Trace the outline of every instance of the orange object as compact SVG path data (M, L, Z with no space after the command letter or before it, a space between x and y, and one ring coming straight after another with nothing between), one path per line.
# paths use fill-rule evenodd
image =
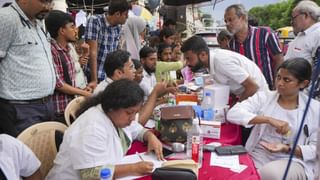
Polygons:
M198 96L195 94L180 94L176 95L176 104L180 104L178 103L182 101L197 102L195 103L199 104L198 100Z

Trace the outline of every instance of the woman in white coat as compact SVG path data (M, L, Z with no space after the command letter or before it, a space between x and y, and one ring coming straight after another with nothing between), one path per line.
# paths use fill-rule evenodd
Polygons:
M137 163L127 164L118 164L127 152L131 145L132 141L136 139L142 141L148 142L148 151L153 150L159 159L163 161L162 147L161 143L153 133L145 129L136 121L134 121L136 113L139 111L143 102L144 92L136 82L125 79L112 82L101 94L94 97L90 100L81 108L77 114L80 114L76 121L69 127L65 133L59 152L54 162L54 166L48 174L47 179L57 180L64 179L80 180L81 179L99 179L101 169L108 168L112 171L112 179L133 175L142 175L151 173L153 168L152 162L142 161Z
M235 105L228 113L227 117L230 122L250 127L254 126L252 131L246 144L246 148L252 157L256 167L258 170L262 179L271 179L273 180L282 179L285 171L291 150L291 146L297 133L306 105L308 97L301 91L307 87L310 81L312 69L307 60L300 58L295 58L284 62L278 69L276 79L276 91L263 92L258 92L253 96L244 101ZM287 179L314 179L316 167L316 148L317 128L319 124L320 114L320 102L312 100L305 120L304 131L300 136L298 141L298 145L294 150L294 156Z

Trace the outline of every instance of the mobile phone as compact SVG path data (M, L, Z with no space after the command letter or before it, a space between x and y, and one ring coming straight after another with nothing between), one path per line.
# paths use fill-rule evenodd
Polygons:
M203 146L203 150L205 151L214 152L216 147L212 145L206 144L204 145Z

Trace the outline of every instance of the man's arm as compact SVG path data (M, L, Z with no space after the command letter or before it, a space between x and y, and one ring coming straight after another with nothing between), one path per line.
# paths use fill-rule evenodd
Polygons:
M56 90L65 94L74 95L79 95L86 96L86 97L91 95L91 93L87 91L74 87L66 83L63 83L62 87L56 87Z
M26 180L40 180L44 179L44 176L43 179L40 171L40 169L37 170L37 171L30 176L23 178Z
M90 48L89 55L90 74L91 78L89 83L88 84L88 85L90 88L95 89L97 85L98 80L97 75L97 41L95 40L87 40L87 42Z
M277 72L278 67L283 63L284 59L284 57L282 53L272 56L272 58L274 62L273 76L273 80L275 80Z
M259 87L258 86L250 76L247 79L241 83L241 85L245 88L244 92L240 95L240 97L239 101L242 101L255 94L257 91Z

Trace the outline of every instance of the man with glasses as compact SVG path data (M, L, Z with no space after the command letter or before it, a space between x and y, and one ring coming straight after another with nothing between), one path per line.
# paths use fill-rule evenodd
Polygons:
M52 4L51 0L17 0L8 7L0 9L0 100L0 131L15 136L24 129L36 123L53 119L53 106L51 96L54 91L56 81L51 52L50 45L44 32L41 27L41 23L37 20L42 20L47 14L51 8Z
M289 43L288 50L285 56L285 60L290 59L296 57L301 57L306 59L312 64L317 49L320 45L320 24L319 20L320 16L320 8L315 2L311 1L306 1L306 0L298 3L296 7L292 11L291 21L293 28L294 33L296 36L293 41Z
M274 89L274 79L276 72L277 67L283 62L283 55L281 49L279 45L279 41L277 37L270 28L266 27L258 27L252 26L248 24L248 14L243 5L239 4L235 4L228 7L225 11L224 17L227 29L233 36L230 41L229 44L230 49L243 55L257 64L257 65L263 73L266 79L270 89Z
M288 50L285 56L285 60L294 58L299 57L303 58L309 61L314 68L316 65L316 58L320 58L320 54L316 52L320 47L320 21L319 23L320 15L320 8L315 2L307 0L299 2L295 7L292 12L291 21L293 28L294 33L296 36L294 40L288 44ZM320 100L320 90L319 83L316 83L315 91L313 97ZM319 77L317 81L320 81Z

